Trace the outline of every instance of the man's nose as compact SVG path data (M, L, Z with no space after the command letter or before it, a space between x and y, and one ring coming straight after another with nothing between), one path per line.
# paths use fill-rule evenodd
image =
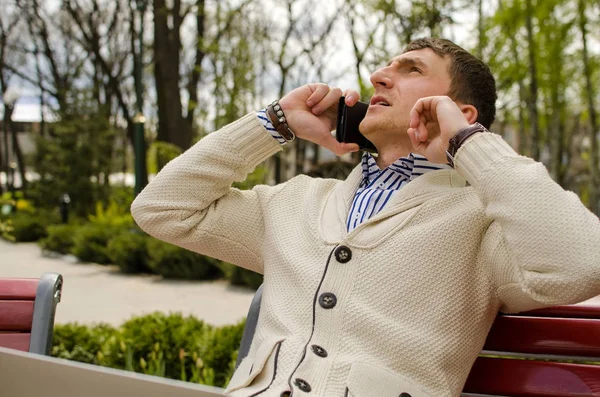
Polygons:
M393 84L392 80L389 76L387 72L387 68L383 68L376 71L371 75L370 80L373 86L376 88L379 86L387 88L391 88Z

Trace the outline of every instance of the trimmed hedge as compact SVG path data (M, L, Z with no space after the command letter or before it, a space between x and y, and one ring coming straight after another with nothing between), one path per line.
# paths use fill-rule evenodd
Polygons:
M154 273L170 279L209 280L220 278L227 278L232 285L247 286L255 290L263 281L262 275L235 266L155 239L144 233L131 223L129 215L123 215L114 210L102 212L98 210L98 214L89 220L77 219L68 224L57 224L56 214L48 213L35 213L23 211L11 214L0 219L0 236L11 241L37 241L42 251L73 255L81 261L102 264L116 264L123 273Z
M78 226L70 224L61 224L59 225L52 225L47 227L47 236L37 242L44 252L45 251L55 252L61 254L70 254L74 244L73 238L77 230Z
M115 228L97 224L89 223L78 228L73 238L73 246L71 252L74 255L80 260L84 262L91 262L101 264L109 264L111 261L108 252L107 246L110 239L117 233Z
M91 364L99 365L187 381L222 387L228 383L232 375L245 322L234 325L218 328L213 327L191 316L185 318L180 314L166 314L158 313L132 318L117 329L103 324L89 327L76 324L55 325L52 353L53 356Z
M122 232L110 240L107 247L107 253L113 264L117 265L123 273L147 273L152 271L147 265L149 257L147 247L148 237L140 231L134 230Z
M52 224L58 222L57 218L53 213L45 212L30 213L25 211L21 212L17 211L1 220L0 232L2 237L7 240L15 242L32 242L37 241L47 235L47 227Z
M223 275L218 261L208 257L203 256L193 252L155 239L148 240L148 265L154 273L159 274L166 278L200 280L215 279Z

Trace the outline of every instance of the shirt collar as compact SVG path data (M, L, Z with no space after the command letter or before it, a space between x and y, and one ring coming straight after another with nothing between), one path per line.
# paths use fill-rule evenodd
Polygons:
M370 152L365 152L362 157L362 168L363 184L367 185L382 172L392 172L396 174L403 180L407 182L413 180L419 176L431 171L443 169L451 169L451 165L444 164L431 163L424 157L417 154L411 153L406 157L401 157L385 169L381 171L376 163L375 157Z

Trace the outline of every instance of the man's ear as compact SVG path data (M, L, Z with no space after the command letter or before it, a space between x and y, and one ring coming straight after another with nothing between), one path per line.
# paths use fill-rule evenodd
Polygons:
M475 123L478 117L478 112L474 105L458 103L458 105L466 119L468 120L469 124L471 124Z

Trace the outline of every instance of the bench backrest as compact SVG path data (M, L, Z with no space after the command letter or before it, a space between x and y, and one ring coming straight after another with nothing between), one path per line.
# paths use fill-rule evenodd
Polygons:
M0 346L40 354L49 354L51 348L56 306L60 300L62 288L62 276L54 273L46 273L39 279L32 279L0 278Z
M464 388L463 397L488 396L520 396L525 397L558 396L600 396L600 297L577 305L550 308L513 315L498 315L489 333L484 349L474 365ZM237 365L247 355L253 338L260 311L262 292L262 285L256 293L250 307L239 351Z
M471 393L477 395L528 396L600 396L600 298L595 299L576 305L555 307L512 315L499 315L494 323L486 341L484 349L472 369L464 389L467 396Z

